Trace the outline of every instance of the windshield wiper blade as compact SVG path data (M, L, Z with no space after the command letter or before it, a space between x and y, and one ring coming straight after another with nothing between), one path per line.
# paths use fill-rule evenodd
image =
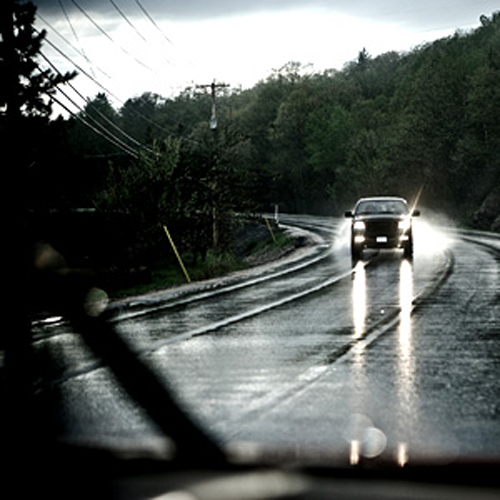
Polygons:
M131 398L144 408L156 425L169 437L176 443L176 460L183 463L210 466L224 465L228 462L223 452L216 442L203 431L199 425L183 411L172 395L173 391L168 386L167 381L160 379L137 355L120 336L110 322L106 320L105 315L95 318L83 314L72 320L86 343L97 356L102 359Z

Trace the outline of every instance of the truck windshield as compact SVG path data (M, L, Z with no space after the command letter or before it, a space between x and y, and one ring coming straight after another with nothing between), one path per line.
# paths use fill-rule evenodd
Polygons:
M360 202L357 208L356 213L357 215L366 214L399 214L404 215L408 214L408 208L406 204L402 201L398 200L369 200Z

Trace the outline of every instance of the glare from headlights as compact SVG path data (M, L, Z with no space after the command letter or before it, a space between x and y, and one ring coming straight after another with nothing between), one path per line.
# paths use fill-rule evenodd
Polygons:
M399 222L398 226L400 230L404 231L408 231L410 229L411 225L411 221L409 218L405 218L400 221Z
M365 223L362 221L356 221L355 223L354 221L353 229L359 231L364 231L366 227Z
M417 221L413 221L413 230L416 248L416 252L420 254L435 254L436 251L443 251L449 248L453 244L453 239L439 224L446 225L448 221L438 220L438 222L434 224L424 220L419 220Z

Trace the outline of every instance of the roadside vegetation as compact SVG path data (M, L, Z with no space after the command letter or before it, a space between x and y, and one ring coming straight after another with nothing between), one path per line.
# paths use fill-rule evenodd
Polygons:
M197 281L211 279L270 262L291 252L296 246L295 240L274 224L270 230L262 220L244 220L235 236L235 240L229 249L224 251L208 250L207 254L203 260L196 258L192 252L185 252L180 257L186 272L187 277L180 265L174 258L172 250L165 240L165 257L152 263L149 268L138 269L119 276L111 274L111 279L106 288L111 297L119 297L150 292L186 283L189 276L189 281Z
M295 240L277 228L274 237L262 231L259 237L252 236L245 248L240 251L231 250L223 251L209 250L204 260L194 259L192 253L187 252L180 256L191 281L208 280L246 269L249 267L267 263L292 251L295 247ZM121 275L121 280L116 276L112 276L109 285L106 289L110 296L115 298L146 293L184 284L188 281L180 266L169 254L169 249L165 248L166 257L152 263L151 267L143 270L139 269L135 274Z

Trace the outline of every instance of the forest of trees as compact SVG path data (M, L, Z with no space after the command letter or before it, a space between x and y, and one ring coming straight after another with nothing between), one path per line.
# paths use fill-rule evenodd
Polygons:
M119 110L114 108L105 94L96 95L78 116L47 121L32 144L34 165L29 174L29 197L33 208L94 207L105 213L129 213L139 241L151 242L159 224L181 227L185 245L202 254L214 241L213 214L222 225L231 223L228 214L245 211L271 211L277 203L283 212L316 213L338 216L362 195L395 194L413 200L421 189L421 205L443 212L461 223L487 228L500 226L497 212L477 213L485 201L500 198L500 12L481 19L481 27L417 47L407 53L390 52L373 58L365 49L342 69L315 73L299 63L290 63L247 90L224 89L217 92L218 129L212 131L208 125L212 106L210 94L191 87L172 99L149 93L129 99ZM88 127L97 123L121 139L118 146ZM224 245L222 235L216 244Z

